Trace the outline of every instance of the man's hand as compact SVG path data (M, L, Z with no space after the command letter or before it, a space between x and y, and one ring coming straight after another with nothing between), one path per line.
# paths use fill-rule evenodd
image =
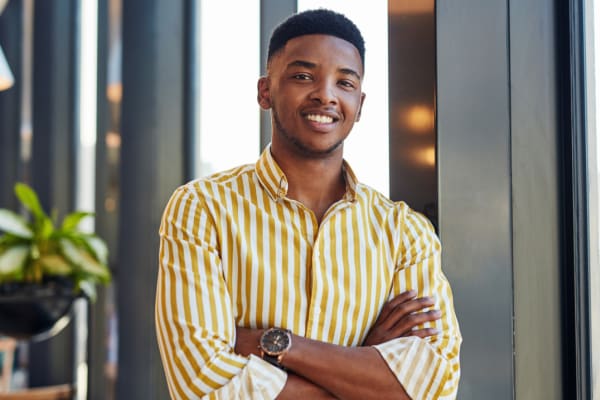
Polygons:
M433 310L425 312L418 312L434 305L435 300L429 297L417 298L415 290L410 290L397 296L384 305L380 314L363 343L364 346L370 346L379 344L396 338L410 336L417 336L423 338L435 335L440 333L437 329L431 328L412 330L417 326L426 322L438 320L441 316L440 310Z
M262 329L252 329L248 328L236 327L236 335L235 352L242 355L248 357L251 353L259 357L260 357L260 351L258 347L259 345L260 339L264 330Z
M333 395L322 388L305 379L288 371L288 376L284 389L277 398L278 400L299 399L306 399L323 400L336 399ZM260 357L260 351L258 347L259 341L264 329L255 329L236 327L236 337L235 352L247 357L252 354Z

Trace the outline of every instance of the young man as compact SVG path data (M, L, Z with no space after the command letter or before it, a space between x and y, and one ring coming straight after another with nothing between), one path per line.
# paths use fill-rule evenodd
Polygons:
M258 102L263 109L272 111L272 142L255 165L247 165L192 182L177 189L166 208L160 232L161 246L156 309L158 342L172 398L261 399L420 399L455 398L460 372L458 358L461 339L452 303L452 293L440 267L440 244L429 222L402 202L395 203L358 181L343 158L343 143L360 115L365 96L361 89L364 72L364 42L356 26L340 14L321 9L293 15L275 30L270 41L267 74L258 81Z

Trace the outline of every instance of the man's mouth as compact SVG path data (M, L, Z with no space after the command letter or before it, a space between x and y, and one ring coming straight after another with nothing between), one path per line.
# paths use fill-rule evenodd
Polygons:
M329 124L334 122L334 118L326 115L316 114L310 114L306 115L306 118L311 121L324 124Z

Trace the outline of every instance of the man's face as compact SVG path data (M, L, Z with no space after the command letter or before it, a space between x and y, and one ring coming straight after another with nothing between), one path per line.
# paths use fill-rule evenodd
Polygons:
M272 110L273 128L272 147L278 149L313 158L326 156L337 151L341 152L343 142L360 116L360 112L365 96L361 89L363 70L358 50L350 43L342 39L328 35L306 35L292 39L277 53L271 58L268 75L259 79L258 90L258 101L262 108Z

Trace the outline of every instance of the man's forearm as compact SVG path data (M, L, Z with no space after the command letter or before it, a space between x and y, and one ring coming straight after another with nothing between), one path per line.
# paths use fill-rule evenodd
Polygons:
M376 349L372 347L347 347L330 344L294 335L292 340L293 344L290 350L283 358L282 364L288 371L288 378L284 388L278 397L279 400L296 399L359 399L363 400L374 399L409 399L406 393ZM242 328L237 327L236 352L247 356L251 354L260 355L257 346L258 341L263 330Z
M376 349L372 347L344 347L308 339L294 335L292 349L283 357L282 365L288 369L332 393L336 398L345 399L410 399L403 388Z
M306 399L325 400L336 399L333 395L314 383L289 371L285 386L278 396L278 400ZM260 352L257 345L261 336L264 331L263 329L253 329L237 327L236 343L235 350L237 353L246 356L253 354L260 357Z
M288 372L288 377L285 386L278 396L276 400L299 400L303 399L322 400L332 400L337 398L324 389L302 377L301 377L290 372Z
M414 336L424 338L440 333L435 329L429 328L416 329L419 325L441 318L438 310L420 312L436 303L431 297L416 298L416 291L409 290L397 296L385 305L365 340L366 347L345 347L308 339L295 335L291 349L284 357L283 365L294 373L306 379L288 379L288 383L280 396L294 395L294 390L313 390L325 396L331 395L343 399L383 399L387 398L400 399L410 398L386 362L375 348L368 346L380 344L399 337ZM237 332L235 349L237 353L247 356L252 353L260 356L257 345L264 330L237 327ZM315 393L314 398L320 398ZM301 398L313 398L309 396Z

